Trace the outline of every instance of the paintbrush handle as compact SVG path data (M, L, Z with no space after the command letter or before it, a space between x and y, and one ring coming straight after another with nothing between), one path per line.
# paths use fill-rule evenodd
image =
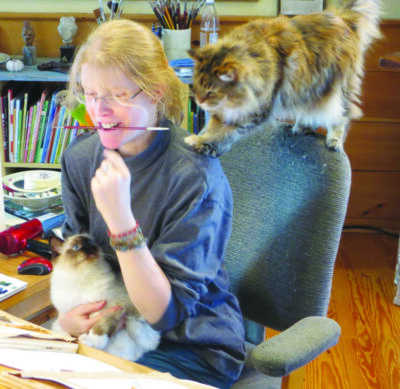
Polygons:
M61 127L52 127L55 128L74 129L78 129L99 130L117 130L115 129L122 130L138 130L157 131L166 131L170 129L167 127L118 127L107 129L107 128L92 126L63 126Z

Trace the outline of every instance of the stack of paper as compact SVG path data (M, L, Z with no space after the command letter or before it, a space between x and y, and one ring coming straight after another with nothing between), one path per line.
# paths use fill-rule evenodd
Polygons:
M0 316L0 348L12 348L16 350L35 350L58 351L75 353L78 348L78 344L75 338L59 336L45 329L42 330L38 327L29 325L23 325L11 322L7 319L2 319Z

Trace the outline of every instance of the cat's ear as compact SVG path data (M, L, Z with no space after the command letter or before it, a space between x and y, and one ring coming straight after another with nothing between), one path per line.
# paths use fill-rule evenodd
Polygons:
M240 69L237 63L229 62L230 63L225 63L223 64L219 67L215 71L221 81L225 82L229 82L238 81L240 77Z
M186 51L190 57L191 58L196 61L200 62L203 58L201 55L199 50L194 49L190 49Z
M56 258L60 253L61 248L64 242L63 240L59 238L55 235L53 235L48 238L49 244L52 254L52 258Z
M226 72L228 73L223 73L219 74L219 77L221 81L225 82L229 82L236 81L236 74L232 72Z

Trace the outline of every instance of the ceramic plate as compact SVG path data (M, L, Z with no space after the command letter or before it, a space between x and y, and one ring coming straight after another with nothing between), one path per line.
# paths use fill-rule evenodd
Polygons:
M0 64L4 63L5 62L10 59L10 56L6 54L2 53L0 53Z

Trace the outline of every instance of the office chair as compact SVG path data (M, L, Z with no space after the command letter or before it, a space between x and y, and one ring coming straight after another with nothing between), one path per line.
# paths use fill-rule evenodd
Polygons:
M247 360L239 381L234 385L234 389L267 389L281 387L281 378L309 362L320 354L336 344L340 335L340 326L334 321L326 317L330 298L333 271L348 202L351 180L351 169L346 153L330 151L325 145L325 136L318 134L292 135L289 126L283 124L276 128L268 128L237 143L230 152L220 158L233 191L234 203L233 229L225 257L225 262L231 281L232 290L239 300L245 321ZM265 326L281 332L265 342Z

